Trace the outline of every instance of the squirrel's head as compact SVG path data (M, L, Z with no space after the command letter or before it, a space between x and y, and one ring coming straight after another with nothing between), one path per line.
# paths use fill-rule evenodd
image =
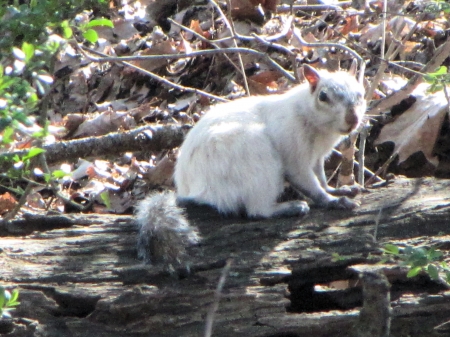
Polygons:
M355 77L356 69L356 63L349 72L345 72L341 71L333 73L322 71L318 71L307 65L303 65L303 73L310 86L311 93L313 97L313 105L316 115L316 121L318 127L323 127L329 130L333 130L337 133L344 135L348 134L357 128L361 121L366 109L366 102L364 98L364 89L363 85L359 83Z

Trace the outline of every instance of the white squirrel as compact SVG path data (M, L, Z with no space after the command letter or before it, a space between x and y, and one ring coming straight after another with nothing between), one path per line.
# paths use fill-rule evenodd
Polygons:
M307 65L303 65L303 74L307 81L281 94L276 95L248 97L217 105L204 115L188 134L180 149L174 175L176 195L172 192L151 194L137 205L136 217L140 230L138 242L138 255L147 262L181 263L187 246L199 242L198 229L189 224L180 206L194 202L212 206L224 214L238 214L243 212L249 217L265 218L287 216L302 216L310 210L305 201L277 202L278 198L284 189L285 179L295 189L303 193L320 206L333 208L350 209L357 207L358 203L342 195L354 193L347 189L335 189L328 186L324 170L324 160L343 137L358 127L365 112L364 87L355 79L356 67L355 62L349 72L336 72L318 71Z

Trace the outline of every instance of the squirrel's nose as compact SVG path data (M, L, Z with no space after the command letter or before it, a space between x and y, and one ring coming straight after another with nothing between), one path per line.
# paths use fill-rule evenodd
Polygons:
M350 129L350 131L355 129L358 125L360 121L359 122L359 118L356 112L354 107L350 107L345 116L345 121L349 127Z

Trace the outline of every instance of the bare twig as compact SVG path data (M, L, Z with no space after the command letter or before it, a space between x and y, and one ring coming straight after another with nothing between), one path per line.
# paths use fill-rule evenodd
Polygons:
M387 0L384 0L383 3L382 22L382 28L381 47L380 56L384 61L385 57L385 53L386 33L386 26L387 6Z
M231 37L226 40L231 40L235 48L237 48L236 35L234 25L230 23L226 17L221 9L214 0L210 0L210 2L216 9L222 18L225 24L231 33ZM236 69L242 76L247 95L250 95L250 91L248 86L248 82L246 77L244 65L243 64L241 55L239 53L237 54L239 63L239 67L224 53L223 55ZM217 45L218 41L209 40L203 37L190 29L179 24L173 20L169 19L170 22L183 29L190 32L200 39L210 44L218 50L222 49ZM228 9L230 6L228 3Z
M192 34L200 40L211 45L218 50L225 50L217 44L218 43L240 38L238 35L222 39L214 40L210 40L199 34L193 30L187 27L182 25L170 18L168 18L168 21L180 28ZM279 50L291 56L296 56L296 54L286 47L282 45L270 42L274 40L270 37L264 38L259 36L253 33L251 37L245 36L243 40L256 40L263 44ZM233 66L241 75L245 76L240 67L237 65L224 53L223 55ZM279 66L278 65L277 70L280 71L287 78L292 81L292 75L288 72ZM270 57L265 54L265 58ZM272 60L274 63L276 62Z
M358 183L362 186L364 186L364 177L365 179L364 170L364 162L365 158L364 156L366 141L369 132L371 128L371 125L367 120L364 124L360 133L359 143L358 162L360 163L358 171Z
M228 274L232 263L232 259L228 259L226 264L222 271L221 276L217 285L214 295L214 300L209 309L207 314L205 328L204 337L211 337L212 333L212 330L214 319L215 314L218 309L222 290L225 283L226 278Z
M371 177L375 175L376 174L367 168L361 165L360 165L359 161L355 161L354 163L357 168L363 167L364 171L364 173L370 175ZM339 150L335 149L333 149L332 152L338 156L340 158L342 158L343 155L342 154ZM382 179L378 177L375 177L374 180L381 181Z
M10 212L3 216L3 223L7 223L7 222L15 217L21 208L25 203L27 199L27 197L30 193L31 192L34 185L34 183L29 181L19 200L14 209L10 211Z
M94 62L119 62L140 60L159 59L177 59L188 58L226 53L242 53L255 55L264 59L274 68L284 74L290 81L295 82L295 77L283 68L266 54L249 48L234 48L212 49L196 51L186 54L171 54L130 56L122 57L111 57L86 47L83 47L83 49L97 55L103 56L100 58L91 56L84 53L87 58ZM153 77L156 76L168 82L169 86L175 84L162 78L157 75L140 68L127 63L127 66L130 66L146 74ZM187 88L180 86L182 88L189 89L196 92L205 94L209 96L213 96L200 90L191 88ZM215 98L223 101L225 99L214 96Z
M218 4L213 0L209 0L212 5L214 6L221 16L227 27L229 29L232 36L236 36L236 32L234 24L231 17L231 5L230 0L227 0L227 4L228 12L230 19L229 21ZM248 97L249 95L250 97L250 90L248 85L248 81L245 72L245 70L241 55L237 54L245 88ZM232 42L235 48L237 48L238 47L236 39L233 39Z
M363 59L357 52L350 48L344 45L337 43L320 42L316 43L309 43L302 38L300 30L298 28L294 28L293 33L293 34L297 39L300 44L307 47L315 48L320 47L320 48L327 47L332 47L346 51L357 59L359 64L363 63Z
M400 61L402 60L396 61L391 61L393 60L389 61L389 65L391 65L398 68L410 73L422 75L421 73L410 68L414 67L418 69L420 69L424 67L425 66L423 63L412 61Z
M128 62L122 61L120 57L118 58L113 58L108 61L104 59L110 59L106 54L96 51L90 48L84 47L80 47L79 50L85 50L95 54L104 57L102 58L95 58L91 56L84 52L83 53L86 57L92 61L97 62L121 62L125 65L147 75L171 87L184 92L190 92L194 93L219 101L223 102L228 100L221 97L211 94L199 89L182 86L174 83L156 74L134 65ZM187 57L193 57L191 56L184 56Z
M375 225L373 238L373 242L375 243L377 242L377 238L379 225L381 219L383 208L380 208L380 209L376 217L375 218Z
M366 99L370 101L372 98L374 92L381 80L389 64L388 61L394 58L398 53L400 49L396 47L395 43L392 43L389 47L385 55L383 47L383 52L381 59L381 63L379 67L375 76L373 77L371 85L366 94ZM399 27L395 33L397 37L404 28L407 23L403 22ZM382 46L385 46L385 41L382 39Z
M50 185L51 189L55 195L59 198L66 204L68 204L80 211L85 211L89 209L93 203L94 201L91 197L89 201L86 205L83 205L75 202L61 192L59 187L57 183L52 179L50 179ZM51 175L51 172L48 166L47 161L45 154L46 153L41 153L39 156L39 161L42 169L44 173Z
M450 99L448 91L448 89L445 83L443 85L444 96L445 95L447 102L447 112L450 113Z
M385 171L392 161L397 157L398 153L396 152L390 156L390 157L383 165L383 166L378 169L369 179L365 184L364 186L369 186L373 181L377 179L380 174Z
M273 40L266 39L257 35L254 33L251 35L254 36L257 41L269 47L277 49L291 56L295 56L296 54L288 48L280 44L279 44L272 42Z
M291 9L295 11L306 11L304 12L313 11L336 11L340 12L345 10L342 7L335 5L285 5L281 5L277 7L277 11L278 13L282 13L291 12Z
M178 27L183 30L184 30L192 34L200 40L211 45L212 46L217 49L221 49L221 47L215 42L206 38L200 34L199 34L193 30L187 27L182 25L170 18L168 18L168 21L172 24ZM237 71L241 74L243 74L241 68L237 65L231 59L227 54L223 54L223 55Z

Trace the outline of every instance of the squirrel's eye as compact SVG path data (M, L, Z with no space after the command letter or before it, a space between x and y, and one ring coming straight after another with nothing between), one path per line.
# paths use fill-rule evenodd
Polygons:
M327 92L322 91L320 92L318 97L321 102L325 102L328 101L328 97L326 93Z

